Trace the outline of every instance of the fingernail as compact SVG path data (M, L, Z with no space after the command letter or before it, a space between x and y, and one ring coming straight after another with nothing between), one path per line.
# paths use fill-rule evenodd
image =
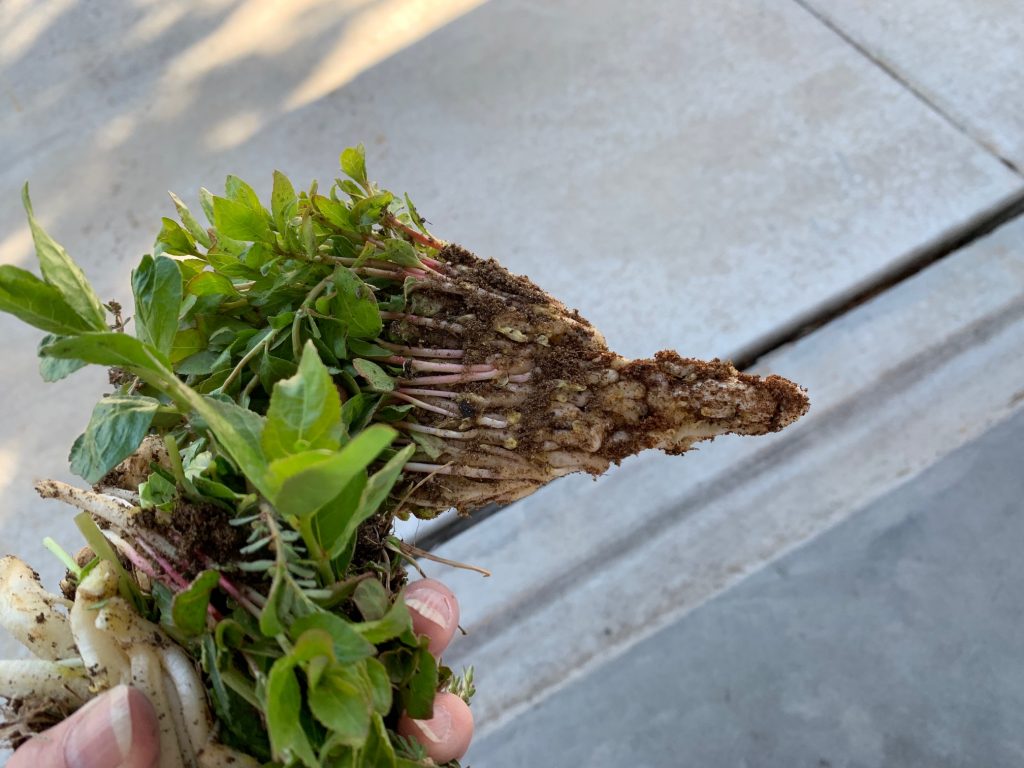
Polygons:
M132 747L133 733L131 704L127 686L118 686L106 694L92 701L78 714L65 742L64 752L67 768L94 768L98 766L121 768Z
M407 592L405 601L407 605L424 619L441 628L447 629L451 624L453 609L448 594L435 588L431 585L419 583Z
M413 720L414 726L426 740L435 744L443 744L448 741L452 730L452 719L451 714L446 708L434 706L434 717L426 720Z

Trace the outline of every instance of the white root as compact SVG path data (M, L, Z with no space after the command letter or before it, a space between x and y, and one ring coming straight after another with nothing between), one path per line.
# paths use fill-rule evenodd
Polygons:
M45 698L73 708L82 705L90 696L89 679L84 668L79 666L75 667L40 659L28 660L0 660L0 696L10 699L29 698Z
M182 649L175 645L170 645L161 651L162 666L172 682L179 698L185 726L193 750L198 753L210 739L212 722L204 694L204 688L195 666Z
M122 652L115 639L110 634L96 626L98 604L102 601L114 598L118 590L118 579L113 567L108 561L102 561L88 574L78 586L75 601L70 614L71 627L82 659L97 688L102 690L130 680L130 664L127 656Z
M89 513L124 531L129 529L131 518L138 508L124 499L78 488L62 482L48 479L38 482L35 487L41 497L57 499Z
M175 718L171 711L167 696L163 685L162 672L158 657L150 646L140 646L131 650L131 684L147 695L157 714L161 746L159 768L183 768L186 764L182 757L182 751L177 732Z
M216 742L211 742L198 754L198 762L199 768L259 768L261 764L255 759Z
M71 603L46 591L42 586L37 576L27 564L13 556L0 557L0 624L15 638L41 659L54 660L78 656L67 617L57 607L69 608Z

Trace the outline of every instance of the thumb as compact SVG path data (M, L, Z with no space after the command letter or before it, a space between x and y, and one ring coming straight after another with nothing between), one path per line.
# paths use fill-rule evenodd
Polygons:
M118 686L91 701L68 719L31 739L18 749L8 763L8 768L155 768L159 758L159 733L156 714L149 700L139 690L124 686Z

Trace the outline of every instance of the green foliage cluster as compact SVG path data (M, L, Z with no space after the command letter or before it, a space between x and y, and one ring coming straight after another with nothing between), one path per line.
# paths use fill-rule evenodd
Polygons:
M70 454L71 467L83 479L96 484L152 434L162 436L171 466L153 465L139 492L141 504L166 524L185 507L206 510L249 532L236 560L182 565L192 582L185 588L160 580L147 595L128 587L141 611L157 619L202 663L224 741L276 766L403 766L422 765L422 751L389 731L400 713L428 717L436 690L451 683L468 696L472 681L453 681L414 633L407 608L390 586L401 582L402 562L393 548L377 562L353 563L361 524L394 511L394 491L416 446L397 447L389 419L410 418L409 408L383 404L398 372L384 360L393 354L377 344L384 326L380 312L405 310L409 280L437 248L409 199L400 200L368 182L362 147L346 149L341 156L342 177L323 196L316 185L298 193L284 174L275 173L269 209L246 182L229 175L223 197L200 190L201 206L211 226L203 226L178 197L171 195L181 221L164 218L153 250L133 271L134 316L126 323L116 304L103 304L70 256L37 224L26 189L23 197L43 277L13 266L0 266L0 308L47 333L39 348L42 378L55 382L89 363L111 368L117 390L100 401ZM100 558L117 559L87 516L80 523ZM366 263L386 266L364 280ZM224 584L245 584L250 598Z

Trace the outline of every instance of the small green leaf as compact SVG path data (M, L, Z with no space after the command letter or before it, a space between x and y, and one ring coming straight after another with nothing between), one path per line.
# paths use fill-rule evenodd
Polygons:
M370 724L372 704L363 696L359 687L353 680L350 672L342 668L336 668L327 671L321 678L318 685L311 687L308 694L310 708L316 718L331 731L332 743L360 746L366 741Z
M379 335L383 326L376 300L371 289L352 271L344 267L340 267L335 271L334 280L337 296L334 302L334 317L339 320L347 335L359 339L373 339Z
M273 186L271 200L272 214L278 231L284 234L288 222L294 215L296 207L297 197L293 185L285 174L275 170L273 176Z
M380 392L389 392L395 390L395 379L389 375L377 364L367 359L362 358L358 358L352 361L353 366L360 376L366 380L373 391Z
M414 645L416 641L413 633L411 617L403 599L399 596L388 611L381 619L354 624L354 629L362 635L368 642L379 644L400 637Z
M396 756L381 715L375 713L372 718L370 732L365 745L360 754L360 768L397 768Z
M267 481L267 462L260 443L260 436L264 428L265 421L263 417L232 402L206 397L192 393L189 402L204 420L218 442L254 486L265 495L269 497Z
M421 647L416 654L416 668L404 691L403 702L405 711L413 719L430 719L433 715L433 703L436 696L438 684L438 671L436 659L426 648Z
M401 470L415 452L415 446L410 445L397 452L385 465L382 469L370 477L361 495L358 507L344 522L344 526L332 545L325 537L325 545L329 545L332 559L340 556L346 549L349 541L355 537L359 525L376 513L382 502L386 499L397 480L401 475Z
M381 192L356 202L351 209L351 218L357 225L368 226L378 223L387 210L394 197L391 192Z
M258 241L273 242L273 236L266 216L262 209L256 210L243 203L225 198L213 197L213 204L214 223L218 232L232 239L251 242Z
M335 658L341 664L351 664L370 657L376 652L375 647L361 636L350 623L339 616L329 613L314 613L295 620L289 628L289 634L293 641L308 630L317 629L327 632L332 639Z
M347 148L342 152L339 159L341 168L344 173L364 187L368 186L367 174L365 160L365 147L360 143L358 146Z
M101 330L106 328L106 317L102 304L82 272L63 248L49 236L35 218L29 194L29 188L26 182L22 195L23 203L28 219L39 263L44 280L56 289L64 300L82 320L85 326L94 330Z
M237 294L237 290L228 278L215 272L204 271L191 278L186 287L187 293L197 296L232 296Z
M132 274L132 285L135 302L135 321L138 338L166 355L170 353L178 327L178 321L183 291L181 273L177 263L167 256L152 257L146 254Z
M175 206L182 223L189 234L197 241L205 247L209 248L211 244L208 232L195 218L182 200L172 192L168 192Z
M263 209L261 204L257 195L250 185L238 177L233 175L227 175L225 185L225 191L226 197L234 201L242 204L254 211L262 213Z
M0 310L14 315L30 325L53 334L73 334L94 329L90 322L82 318L78 313L63 297L57 288L44 282L30 272L11 265L2 265L0 269Z
M173 509L177 499L177 489L175 483L165 477L158 471L153 471L145 481L139 485L140 506L144 509L158 509L169 512Z
M384 260L392 262L401 266L417 268L424 266L418 257L414 248L410 243L404 240L396 238L392 238L384 241L384 252L381 256Z
M157 351L134 337L122 333L110 332L89 332L66 338L60 338L40 349L43 356L66 359L78 359L93 364L151 371L155 372L166 371L168 363Z
M381 619L387 612L391 604L390 596L382 584L375 579L367 579L360 582L353 595L353 600L358 608L364 620L369 621L375 621Z
M39 367L41 376L45 382L55 382L64 378L88 364L83 361L71 359L67 360L40 356ZM52 334L46 334L39 344L40 354L43 347L51 344L61 338Z
M313 203L323 216L336 228L345 231L351 231L357 228L350 219L348 210L342 203L330 199L321 195L314 197Z
M320 768L311 744L300 722L300 715L302 708L302 699L301 690L294 671L295 660L288 656L275 660L268 676L266 690L266 719L274 758L288 765L293 760L299 760L310 768Z
M380 715L385 715L391 710L393 697L391 684L386 667L377 658L368 658L365 663L374 707Z
M172 219L165 217L162 220L162 228L154 243L154 254L159 255L163 253L175 255L198 255L195 238L185 229Z
M172 603L172 616L177 627L188 636L194 636L204 633L206 625L207 610L212 592L219 584L220 575L217 570L203 570L191 583L187 588L174 596Z
M102 400L94 407L90 421L85 433L76 440L70 454L71 470L90 483L96 483L116 465L135 451L148 431L159 404L155 398L131 395L112 395Z
M170 362L175 365L183 360L199 353L206 349L206 341L202 333L197 328L180 330L174 336L170 351Z
M307 342L296 373L293 377L278 381L272 392L266 424L261 440L267 458L274 459L296 453L320 448L335 450L339 447L343 429L340 397L328 371L321 361L312 342Z
M283 515L302 518L316 513L344 490L347 484L377 458L381 452L395 439L397 433L394 429L381 425L373 425L356 436L339 452L333 454L321 451L308 453L320 455L304 465L290 463L303 456L303 454L277 460L271 464L270 473L275 490L269 497ZM298 471L287 474L280 468L294 465Z

